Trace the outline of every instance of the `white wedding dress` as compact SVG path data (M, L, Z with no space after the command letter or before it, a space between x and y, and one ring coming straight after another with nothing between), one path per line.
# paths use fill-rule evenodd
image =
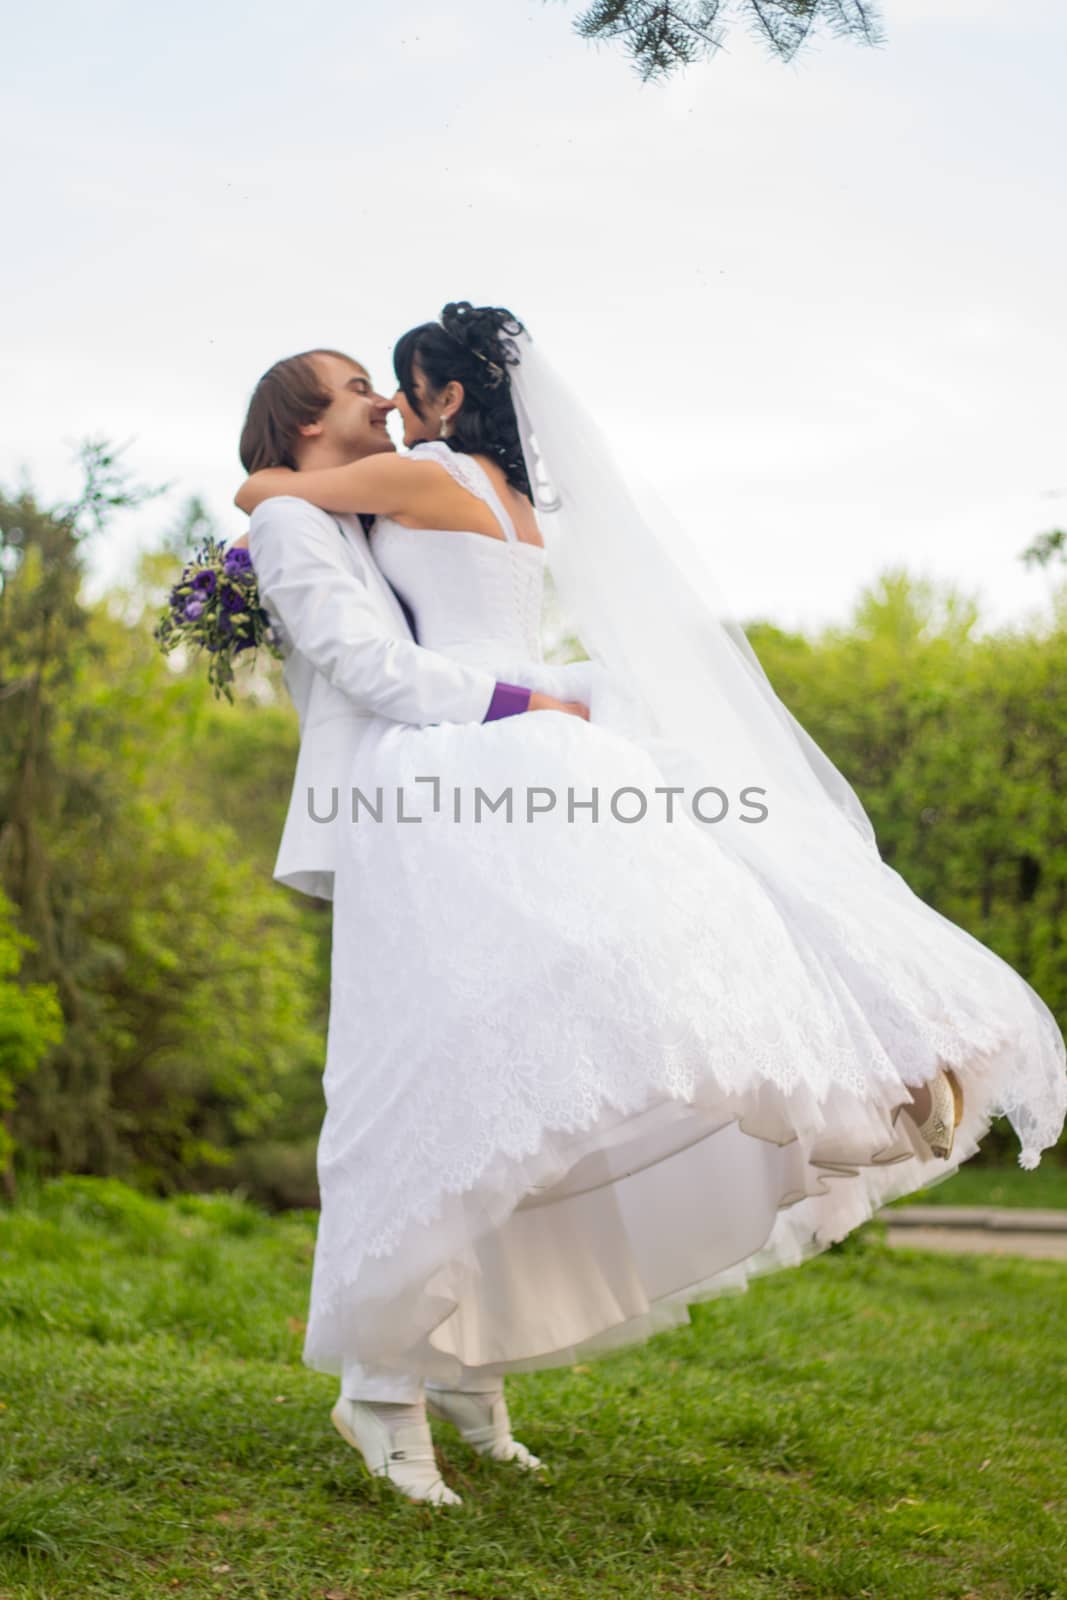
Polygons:
M860 845L831 872L799 859L790 873L759 869L680 804L668 822L655 750L601 722L589 663L561 670L541 661L542 549L519 540L484 471L469 458L436 444L424 448L493 509L507 538L378 522L370 537L377 564L414 611L421 644L553 693L592 693L592 721L542 711L479 725L381 725L371 758L363 747L358 788L382 820L363 807L346 833L335 880L331 1002L319 1171L322 1203L304 1360L335 1373L347 1359L448 1384L472 1366L491 1374L563 1364L686 1320L688 1303L745 1284L751 1274L796 1263L847 1234L887 1200L946 1176L975 1151L993 1116L1008 1109L1027 1132L1027 1165L1058 1136L1065 1110L1064 1042L1049 1011L1012 968L916 897L898 875ZM950 1164L933 1159L896 1109L947 1061L964 1085L965 1111ZM641 821L619 821L609 802L623 788L622 816L636 814L635 788L650 802ZM510 788L514 809L474 813L476 789L496 802ZM557 800L527 821L527 789Z

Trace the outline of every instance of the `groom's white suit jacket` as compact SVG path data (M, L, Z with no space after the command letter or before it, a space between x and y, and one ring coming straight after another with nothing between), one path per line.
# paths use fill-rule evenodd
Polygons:
M331 900L338 827L350 825L350 789L358 780L358 749L380 717L415 725L484 721L496 688L495 676L415 644L399 601L374 562L362 525L355 516L334 517L295 497L277 497L262 504L252 514L248 543L261 600L283 639L285 681L299 717L301 742L289 807L273 875L279 881L310 895ZM314 820L331 814L333 788L338 789L338 818L334 824Z

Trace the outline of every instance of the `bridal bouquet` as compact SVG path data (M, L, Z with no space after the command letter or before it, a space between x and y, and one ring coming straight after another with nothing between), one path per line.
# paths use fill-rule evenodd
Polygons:
M221 693L233 702L234 660L240 654L263 646L277 658L283 654L280 637L261 604L249 551L242 547L227 548L223 542L208 535L184 569L153 632L164 654L181 645L208 652L208 677L217 698Z

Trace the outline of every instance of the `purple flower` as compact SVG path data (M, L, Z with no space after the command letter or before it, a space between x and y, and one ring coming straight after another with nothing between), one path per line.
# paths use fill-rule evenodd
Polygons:
M241 612L246 609L246 597L240 590L229 584L221 590L221 602L224 610L231 613Z
M210 569L202 569L196 575L192 582L193 589L207 595L213 594L216 587L216 573Z
M196 599L190 599L184 608L184 616L186 620L195 621L200 617L204 610L204 602Z
M252 565L251 558L248 550L243 547L234 547L227 551L224 564L227 575L233 577L247 573L251 573Z

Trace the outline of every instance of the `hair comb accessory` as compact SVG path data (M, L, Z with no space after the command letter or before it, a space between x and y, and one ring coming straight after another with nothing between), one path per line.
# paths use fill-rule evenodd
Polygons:
M487 387L496 388L504 381L505 371L497 362L490 359L478 351L473 351L474 355L487 366Z

